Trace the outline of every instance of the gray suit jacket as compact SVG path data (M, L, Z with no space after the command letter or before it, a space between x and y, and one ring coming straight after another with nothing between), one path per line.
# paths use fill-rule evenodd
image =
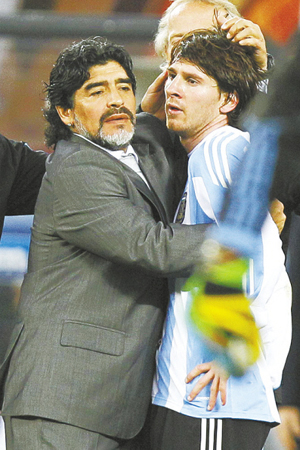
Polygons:
M96 146L80 137L74 136L71 141L59 141L54 154L47 159L46 172L36 206L28 270L22 289L20 305L20 322L15 328L3 370L9 365L5 386L3 414L40 416L121 438L130 438L136 435L143 425L149 403L155 362L155 352L160 336L168 296L166 276L188 275L199 258L199 250L203 237L203 226L166 225L174 213L174 183L178 182L175 176L173 146L166 128L158 121L145 113L138 118L137 130L133 145L139 156L141 166L152 188L152 193L135 172Z

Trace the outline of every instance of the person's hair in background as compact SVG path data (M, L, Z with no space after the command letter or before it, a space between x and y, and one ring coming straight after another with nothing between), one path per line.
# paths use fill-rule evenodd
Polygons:
M173 12L178 8L193 3L201 5L210 5L215 6L215 16L217 17L219 11L222 10L226 11L229 16L241 16L234 4L227 0L169 0L172 2L163 15L159 22L158 29L154 42L156 54L164 59L168 58L167 57L168 42L169 32L169 24L170 18ZM195 19L195 24L197 28L196 17Z
M250 100L254 97L257 92L257 88L259 83L266 78L267 72L261 69L254 58L255 47L244 47L226 38L226 33L219 28L215 28L210 30L205 29L193 31L187 34L172 48L170 65L176 61L179 60L193 64L216 81L220 92L228 93L228 99L232 96L237 96L238 103L234 110L228 113L228 120L230 125L236 125L241 112L248 106Z
M69 140L73 132L62 122L55 107L60 106L66 109L74 107L73 98L74 94L84 83L90 77L89 70L92 66L99 65L104 65L110 61L117 61L124 69L132 83L133 92L135 93L136 87L136 79L133 70L132 59L126 50L121 46L113 43L101 37L94 37L75 42L61 52L51 72L49 84L46 84L45 91L47 95L44 116L49 123L45 131L46 143L49 147L56 144L60 140Z

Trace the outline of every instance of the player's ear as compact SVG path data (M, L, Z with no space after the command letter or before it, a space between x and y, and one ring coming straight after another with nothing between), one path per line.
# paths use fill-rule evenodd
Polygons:
M235 92L230 94L226 93L222 93L221 96L223 96L223 102L220 107L220 113L227 114L235 109L239 101L238 94Z

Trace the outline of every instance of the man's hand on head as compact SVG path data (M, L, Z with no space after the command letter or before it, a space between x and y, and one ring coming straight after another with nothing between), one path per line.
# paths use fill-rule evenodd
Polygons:
M227 37L243 46L250 46L255 47L256 51L256 60L262 70L267 70L268 57L267 54L266 43L263 35L259 26L251 21L240 17L232 17L228 18L220 14L218 17L218 21L221 26L223 30L227 31Z
M168 74L166 70L160 74L148 88L143 98L141 103L141 107L143 112L147 112L155 116L161 120L165 122L165 91L164 93L165 84Z

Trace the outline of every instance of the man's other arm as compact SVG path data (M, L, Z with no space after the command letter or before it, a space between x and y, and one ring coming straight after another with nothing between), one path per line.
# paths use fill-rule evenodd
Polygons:
M33 214L37 196L45 170L45 161L48 153L40 151L33 151L25 142L9 140L0 134L0 174L1 178L0 185L0 201L4 215L14 215Z

